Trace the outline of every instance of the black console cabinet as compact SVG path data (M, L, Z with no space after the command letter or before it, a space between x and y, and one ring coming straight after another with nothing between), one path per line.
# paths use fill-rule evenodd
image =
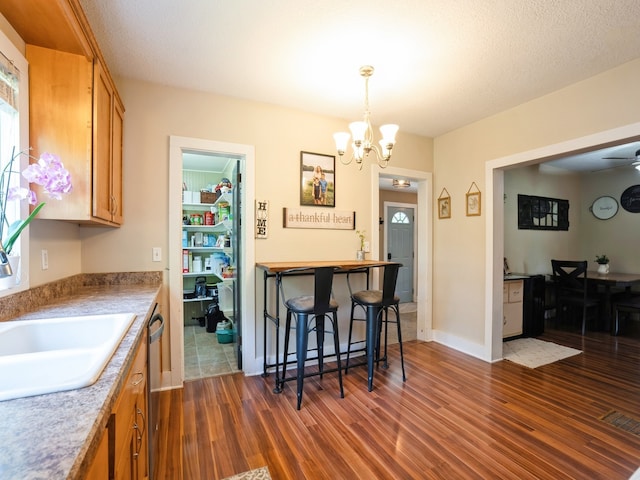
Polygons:
M524 279L523 326L523 337L535 337L544 333L545 290L545 275L534 275Z

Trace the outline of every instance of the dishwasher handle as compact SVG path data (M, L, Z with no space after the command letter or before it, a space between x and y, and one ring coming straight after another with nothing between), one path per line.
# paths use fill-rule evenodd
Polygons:
M149 344L153 343L161 337L165 326L164 319L160 313L154 314L148 323L149 337ZM151 331L152 327L156 322L160 322L160 325L153 332Z

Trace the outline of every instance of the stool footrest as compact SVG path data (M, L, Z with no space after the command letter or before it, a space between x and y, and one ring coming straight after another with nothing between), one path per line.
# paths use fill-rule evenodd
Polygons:
M316 376L323 375L329 373L337 372L339 368L335 367L334 367L327 369L323 370L322 374L320 371L315 372L305 373L302 378L308 378ZM293 380L297 380L298 376L292 376L288 377L284 377L280 379L281 384L282 383Z

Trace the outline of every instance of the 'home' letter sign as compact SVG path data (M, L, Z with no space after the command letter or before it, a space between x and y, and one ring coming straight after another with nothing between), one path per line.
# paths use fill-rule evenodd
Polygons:
M266 239L268 235L268 202L256 200L256 238L261 239Z

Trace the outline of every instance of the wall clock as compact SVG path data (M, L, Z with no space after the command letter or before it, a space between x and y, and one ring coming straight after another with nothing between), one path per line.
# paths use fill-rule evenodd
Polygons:
M635 185L628 188L621 194L620 203L624 209L632 213L640 213L640 185Z
M618 208L618 203L613 197L609 196L601 196L595 200L590 208L593 215L597 218L602 220L606 220L611 218L617 214Z

